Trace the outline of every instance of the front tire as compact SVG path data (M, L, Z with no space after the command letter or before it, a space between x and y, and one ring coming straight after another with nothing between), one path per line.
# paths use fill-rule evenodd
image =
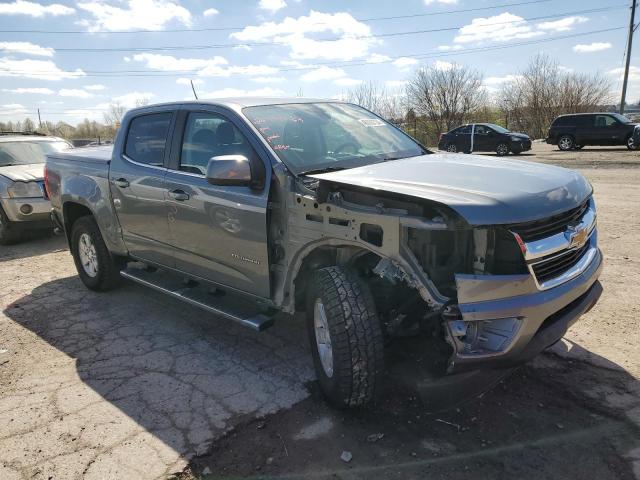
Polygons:
M562 151L568 151L572 150L575 146L574 138L569 135L562 135L558 140L558 148Z
M73 223L71 234L71 251L80 278L87 288L98 291L106 291L114 288L121 282L120 270L124 267L125 261L120 257L113 256L106 247L98 226L93 217L87 216L80 218Z
M499 156L504 156L508 155L510 150L508 144L504 143L501 143L496 146L496 154Z
M629 136L626 141L626 145L628 149L633 151L638 149L638 146L636 146L634 141L633 136Z
M379 390L384 369L383 340L382 332L374 301L368 286L353 271L336 266L321 269L316 272L307 294L307 323L314 364L321 390L330 403L339 408L364 406L374 400Z

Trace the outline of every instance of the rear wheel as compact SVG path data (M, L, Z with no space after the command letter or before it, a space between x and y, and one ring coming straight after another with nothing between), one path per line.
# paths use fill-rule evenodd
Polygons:
M315 369L322 392L333 405L340 408L364 406L373 400L379 390L383 372L383 336L374 301L369 288L355 272L337 266L320 269L316 272L307 296L307 325Z
M71 250L78 273L85 286L91 290L104 291L110 290L119 284L121 280L119 273L125 263L124 259L111 254L105 244L98 226L93 217L87 216L80 218L73 223L71 235Z
M559 138L558 143L558 148L563 151L568 151L573 149L575 145L574 138L569 135L564 135Z
M14 223L9 221L9 220L3 209L0 206L0 245L10 245L15 243L20 240L20 233L17 229Z
M504 156L508 155L509 151L509 146L505 143L499 143L496 147L496 152L498 156Z
M446 151L450 153L457 153L458 151L457 145L453 143L446 145Z

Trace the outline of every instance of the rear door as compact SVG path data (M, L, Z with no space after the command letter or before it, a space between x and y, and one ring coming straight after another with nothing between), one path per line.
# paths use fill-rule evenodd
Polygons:
M472 125L465 125L455 130L455 141L458 151L465 152L471 151L471 141Z
M122 231L124 241L130 253L135 257L168 266L173 266L174 261L171 247L169 246L170 236L167 214L167 207L164 200L165 188L166 163L176 114L175 108L138 114L122 127L127 129L125 141L115 146L116 152L109 171L110 186L113 202Z
M195 276L261 297L270 297L270 291L267 234L267 210L270 169L257 152L264 148L233 112L211 106L181 111L178 129L182 133L175 139L170 165L166 178L165 198L169 211L169 227L171 231L171 241L178 269ZM255 162L261 162L267 172L265 186L260 192L244 186L215 186L208 183L206 177L207 166L211 158L223 155L242 155Z

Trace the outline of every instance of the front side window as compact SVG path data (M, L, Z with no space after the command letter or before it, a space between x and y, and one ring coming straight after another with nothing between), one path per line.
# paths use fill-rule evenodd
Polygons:
M165 112L139 116L133 119L130 123L124 152L127 157L136 162L154 166L163 166L164 155L166 143L172 116L172 112Z
M255 106L243 109L244 114L271 146L283 163L296 174L315 172L326 170L352 168L382 161L421 155L427 152L419 144L390 124L364 109L350 104L325 102L311 103Z
M226 118L217 114L205 112L194 112L189 114L186 124L181 151L179 170L206 176L208 164L214 157L228 155L241 155L250 160L255 157L254 152L244 135Z
M490 133L490 129L487 127L483 125L476 125L474 130L475 134L482 135L486 135Z
M67 142L61 141L9 141L5 142L0 142L0 167L6 166L45 163L45 154L61 151L72 147Z
M609 115L596 115L595 120L595 126L598 127L608 128L609 127L614 126L619 122L611 116Z

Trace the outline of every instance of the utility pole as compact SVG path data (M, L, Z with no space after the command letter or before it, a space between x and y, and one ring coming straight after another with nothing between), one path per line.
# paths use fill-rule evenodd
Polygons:
M42 125L40 113L39 107L37 110L39 123L39 128L42 129Z
M620 114L623 114L625 106L626 101L626 97L628 78L630 63L632 48L632 44L633 36L635 28L635 20L636 0L632 0L630 23L629 30L627 47L626 60L623 83L621 100L620 109Z

